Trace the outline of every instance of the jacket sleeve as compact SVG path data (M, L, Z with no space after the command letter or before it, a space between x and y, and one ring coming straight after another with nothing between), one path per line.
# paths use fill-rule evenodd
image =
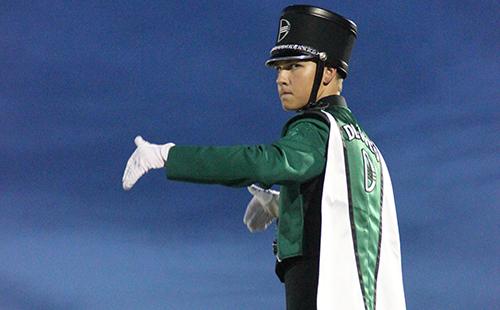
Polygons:
M304 118L293 122L286 128L281 139L269 145L215 147L211 146L202 147L198 146L175 146L170 151L166 165L167 178L173 180L210 184L219 184L238 187L248 186L253 183L259 183L265 186L276 184L283 185L297 182L302 183L322 173L326 162L325 155L329 130L328 125L316 119Z

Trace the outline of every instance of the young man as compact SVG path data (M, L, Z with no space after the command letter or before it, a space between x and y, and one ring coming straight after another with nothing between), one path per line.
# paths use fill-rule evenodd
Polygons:
M141 176L151 169L166 167L168 179L201 183L213 183L242 187L257 183L266 189L275 184L281 185L279 193L252 186L250 190L254 196L247 208L244 220L251 231L265 229L275 217L279 218L275 253L277 258L276 273L285 286L287 309L405 309L401 269L398 227L390 177L382 156L376 146L360 127L340 94L343 80L347 75L349 59L357 31L356 25L338 14L316 7L300 5L285 8L282 13L276 43L266 64L277 69L277 84L280 100L285 110L299 112L284 127L281 138L271 145L219 147L177 146L172 143L161 145L150 144L138 136L135 140L137 148L127 163L123 179L123 188L128 191Z

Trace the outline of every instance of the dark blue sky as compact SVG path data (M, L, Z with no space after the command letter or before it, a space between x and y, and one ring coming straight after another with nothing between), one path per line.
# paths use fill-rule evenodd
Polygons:
M273 273L274 263L271 248L273 229L260 234L249 234L241 219L250 196L245 190L165 181L164 173L156 171L140 180L131 192L121 190L121 177L136 134L157 143L220 145L269 143L278 137L283 123L293 115L282 111L276 94L273 71L262 65L274 43L280 10L291 2L281 1L125 1L4 1L0 2L0 309L283 309L283 289ZM378 1L352 2L310 1L354 19L358 26L358 36L343 93L354 113L382 151L391 171L398 210L402 248L404 280L408 309L493 309L500 305L499 265L500 175L498 63L500 5L494 1Z

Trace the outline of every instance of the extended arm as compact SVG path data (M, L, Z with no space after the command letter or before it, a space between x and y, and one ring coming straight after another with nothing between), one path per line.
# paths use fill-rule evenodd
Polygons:
M178 146L172 148L166 165L168 178L174 180L202 183L227 185L241 187L256 183L260 183L267 187L273 184L301 183L314 177L321 173L325 164L325 147L328 136L328 127L323 122L312 120L300 120L290 126L283 137L274 143L269 145L218 147Z
M129 190L141 176L150 170L166 167L168 179L199 183L218 184L241 187L255 183L259 183L267 186L274 184L283 184L306 181L321 173L325 164L325 147L328 136L328 126L319 121L304 119L295 122L288 127L282 138L270 145L218 147L182 146L175 146L171 143L162 145L157 145L146 142L140 138L136 138L137 148L128 161L122 181L124 189Z

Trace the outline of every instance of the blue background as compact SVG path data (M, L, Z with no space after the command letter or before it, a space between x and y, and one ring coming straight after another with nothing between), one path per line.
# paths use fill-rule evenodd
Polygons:
M276 92L274 72L263 65L274 42L281 9L291 3L283 1L175 1L1 1L0 10L0 309L284 309L283 288L275 276L271 245L274 229L251 235L241 221L250 196L246 190L165 181L164 173L156 170L140 180L131 192L121 190L121 177L137 133L156 143L220 145L270 143L279 136L282 124L293 115L282 111ZM408 309L494 309L500 306L499 264L500 174L498 63L500 5L495 1L311 1L353 19L360 29L343 94L361 123L381 149L391 171L397 202L402 248L405 289Z

